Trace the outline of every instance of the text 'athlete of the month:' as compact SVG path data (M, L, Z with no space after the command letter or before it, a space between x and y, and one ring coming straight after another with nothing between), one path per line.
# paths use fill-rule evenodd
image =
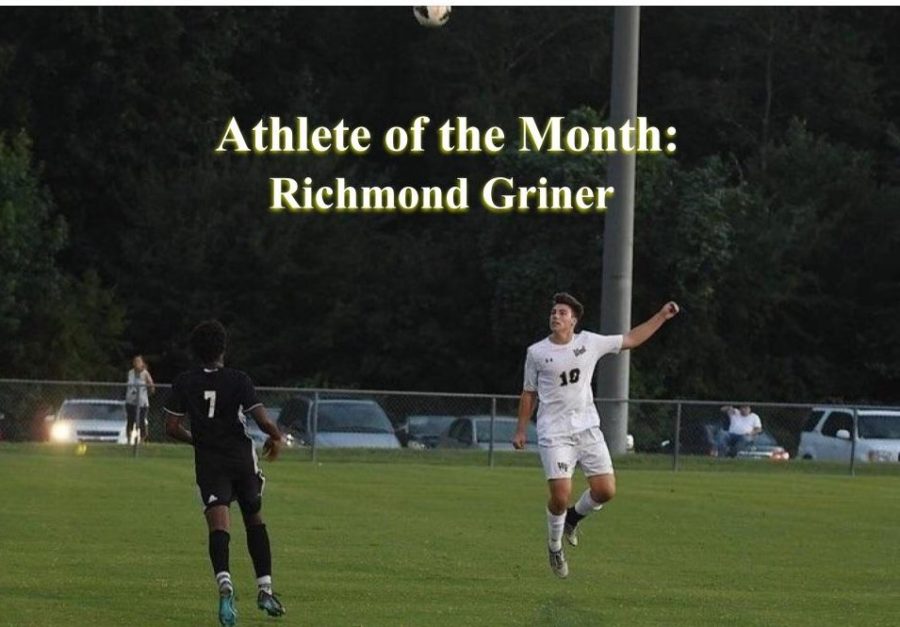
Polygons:
M468 179L458 178L449 187L433 186L356 186L339 177L319 186L311 178L271 177L269 207L272 212L315 213L435 213L462 214L470 211ZM279 117L271 117L251 127L248 140L235 118L231 119L217 147L216 152L254 153L343 154L366 155L370 149L372 136L368 128L349 126L342 120L333 126L310 126L306 117L296 117L294 126L282 125ZM630 120L619 127L571 127L564 130L562 117L550 117L542 129L531 117L520 117L518 151L576 154L622 152L674 152L674 142L662 147L660 131L640 116L633 125ZM584 214L605 212L615 191L612 186L553 186L543 175L533 184L520 185L512 177L496 176L484 183L479 194L481 206L491 214L537 213ZM483 130L469 124L464 116L443 122L437 130L439 150L444 154L497 154L504 149L506 140L502 128L493 126ZM420 115L407 127L392 127L383 136L384 149L388 154L422 153L423 134L430 119ZM669 138L675 137L675 129L670 127L664 134Z

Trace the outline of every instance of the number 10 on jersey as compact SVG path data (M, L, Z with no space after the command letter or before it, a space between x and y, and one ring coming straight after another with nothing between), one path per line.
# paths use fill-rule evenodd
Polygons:
M571 383L572 384L576 383L579 379L580 373L580 369L576 368L569 371L560 373L561 382L561 386L565 386Z

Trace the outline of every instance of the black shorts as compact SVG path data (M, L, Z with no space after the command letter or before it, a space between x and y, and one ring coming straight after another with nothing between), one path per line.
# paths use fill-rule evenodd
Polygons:
M226 467L219 467L209 468L197 467L196 472L197 484L204 511L212 507L222 505L229 506L231 502L237 500L242 512L246 515L256 514L260 509L262 496L265 484L265 478L262 472L253 468L239 469L230 469Z
M130 436L131 432L134 427L137 417L138 428L141 430L142 434L146 434L147 422L147 416L149 407L143 406L139 407L135 405L126 403L126 407L127 429L126 433Z

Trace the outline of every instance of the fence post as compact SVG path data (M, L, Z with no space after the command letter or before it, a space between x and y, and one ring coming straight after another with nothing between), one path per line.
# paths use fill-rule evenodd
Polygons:
M494 468L494 432L497 402L496 397L492 397L491 409L490 426L489 460L489 467Z
M311 438L310 442L311 448L311 461L316 463L317 453L317 446L316 442L317 438L318 418L319 392L317 390L314 395L312 411Z
M680 432L682 412L682 402L678 400L676 408L675 431L674 437L673 458L673 472L677 472L678 468L680 447Z
M855 458L857 441L858 409L854 407L853 412L853 419L851 435L851 452L849 472L851 476L855 476Z

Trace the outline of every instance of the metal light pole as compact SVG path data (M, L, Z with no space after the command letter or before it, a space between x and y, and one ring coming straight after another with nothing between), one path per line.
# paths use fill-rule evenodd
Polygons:
M605 219L600 332L604 334L618 334L628 332L631 324L633 234L635 174L635 155L616 152L609 158L609 183L615 190ZM639 50L639 7L615 7L614 12L613 53L610 125L617 128L629 120L635 121L637 116L638 62ZM601 398L625 399L629 398L629 375L630 359L627 351L618 355L605 357L600 363L597 384L597 395ZM628 406L626 401L600 404L601 423L611 454L620 455L626 453L626 438L628 427Z

